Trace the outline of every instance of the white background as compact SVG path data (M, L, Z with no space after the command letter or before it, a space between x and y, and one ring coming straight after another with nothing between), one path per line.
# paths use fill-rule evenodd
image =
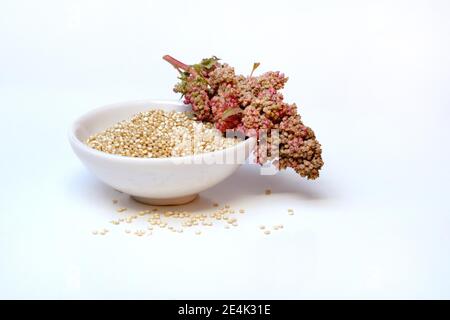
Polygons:
M1 154L0 227L0 298L395 298L450 298L450 249L449 160L450 3L446 1L174 1L0 1L0 150ZM132 212L142 207L97 181L80 163L68 146L67 131L72 121L92 108L113 102L140 99L179 99L172 89L177 73L160 58L168 53L190 64L213 54L236 67L238 73L249 73L254 61L261 62L260 71L281 70L291 77L284 92L287 101L298 103L304 122L313 128L323 146L325 166L318 181L307 181L288 171L272 177L259 176L258 166L246 165L228 180L202 194L200 199L185 208L207 212L214 201L247 211L231 231L217 225L196 236L192 231L181 234L159 232L150 237L126 236L122 227L108 224L117 214L111 201L115 197ZM257 226L283 223L286 228L265 237ZM93 236L91 230L106 227L112 230L107 237ZM287 216L287 208L295 208L295 216ZM266 188L274 190L271 196L263 195Z

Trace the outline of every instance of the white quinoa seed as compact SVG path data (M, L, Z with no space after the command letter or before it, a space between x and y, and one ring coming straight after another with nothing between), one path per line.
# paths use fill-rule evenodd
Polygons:
M145 236L146 231L144 230L137 230L133 233L137 236L142 237L144 234Z
M184 112L178 112L172 111L168 112L161 110L151 110L134 115L130 120L120 122L104 131L93 135L86 140L86 144L91 147L100 151L129 157L152 158L177 157L215 151L230 147L239 142L239 140L231 138L224 138L220 132L212 124L199 122L189 118L188 114Z

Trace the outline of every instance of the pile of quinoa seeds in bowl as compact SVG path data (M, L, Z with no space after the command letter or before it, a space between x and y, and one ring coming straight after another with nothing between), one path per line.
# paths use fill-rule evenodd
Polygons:
M220 131L214 128L214 124L197 121L191 118L189 112L165 111L157 109L139 113L135 115L129 120L124 120L105 130L89 137L86 141L87 145L97 150L112 154L131 157L146 158L162 158L186 156L222 150L233 146L241 141L237 139L224 137Z

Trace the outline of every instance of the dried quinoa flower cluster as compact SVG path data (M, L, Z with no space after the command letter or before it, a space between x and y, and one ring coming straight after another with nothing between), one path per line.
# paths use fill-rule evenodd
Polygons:
M282 72L267 72L259 76L252 76L254 70L260 64L255 64L251 76L236 75L234 69L225 63L220 63L217 57L203 59L199 64L187 65L169 56L163 58L180 71L180 82L174 86L174 91L180 93L184 96L184 102L192 105L196 119L214 124L216 128L223 132L227 130L236 130L242 132L247 136L257 136L259 144L256 152L257 160L261 165L271 161L281 169L292 168L300 175L309 179L316 179L323 164L321 153L321 145L317 140L312 129L304 125L295 105L284 102L283 95L279 92L284 86L288 79ZM262 131L267 132L264 147L260 139ZM278 130L279 134L275 136L271 135L271 130Z
M140 113L134 116L129 121L123 121L104 131L91 136L86 141L87 145L95 149L112 154L133 157L141 157L158 158L184 156L209 152L220 150L233 146L240 141L236 139L226 138L222 136L220 132L209 123L203 123L190 118L188 114L184 112L166 112L162 110L152 110Z

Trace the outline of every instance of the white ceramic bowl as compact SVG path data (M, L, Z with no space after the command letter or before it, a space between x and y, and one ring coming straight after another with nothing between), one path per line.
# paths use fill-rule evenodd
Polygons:
M149 204L158 205L173 205L186 203L195 199L198 193L207 189L222 181L236 171L239 166L249 155L255 144L255 139L251 138L241 142L230 148L213 152L184 157L164 158L135 158L109 154L91 148L84 143L89 136L105 129L140 112L153 109L184 111L190 110L190 107L179 102L165 101L142 100L108 105L94 110L79 118L72 126L69 133L69 138L72 148L83 164L103 182L116 189L130 195L138 201Z

